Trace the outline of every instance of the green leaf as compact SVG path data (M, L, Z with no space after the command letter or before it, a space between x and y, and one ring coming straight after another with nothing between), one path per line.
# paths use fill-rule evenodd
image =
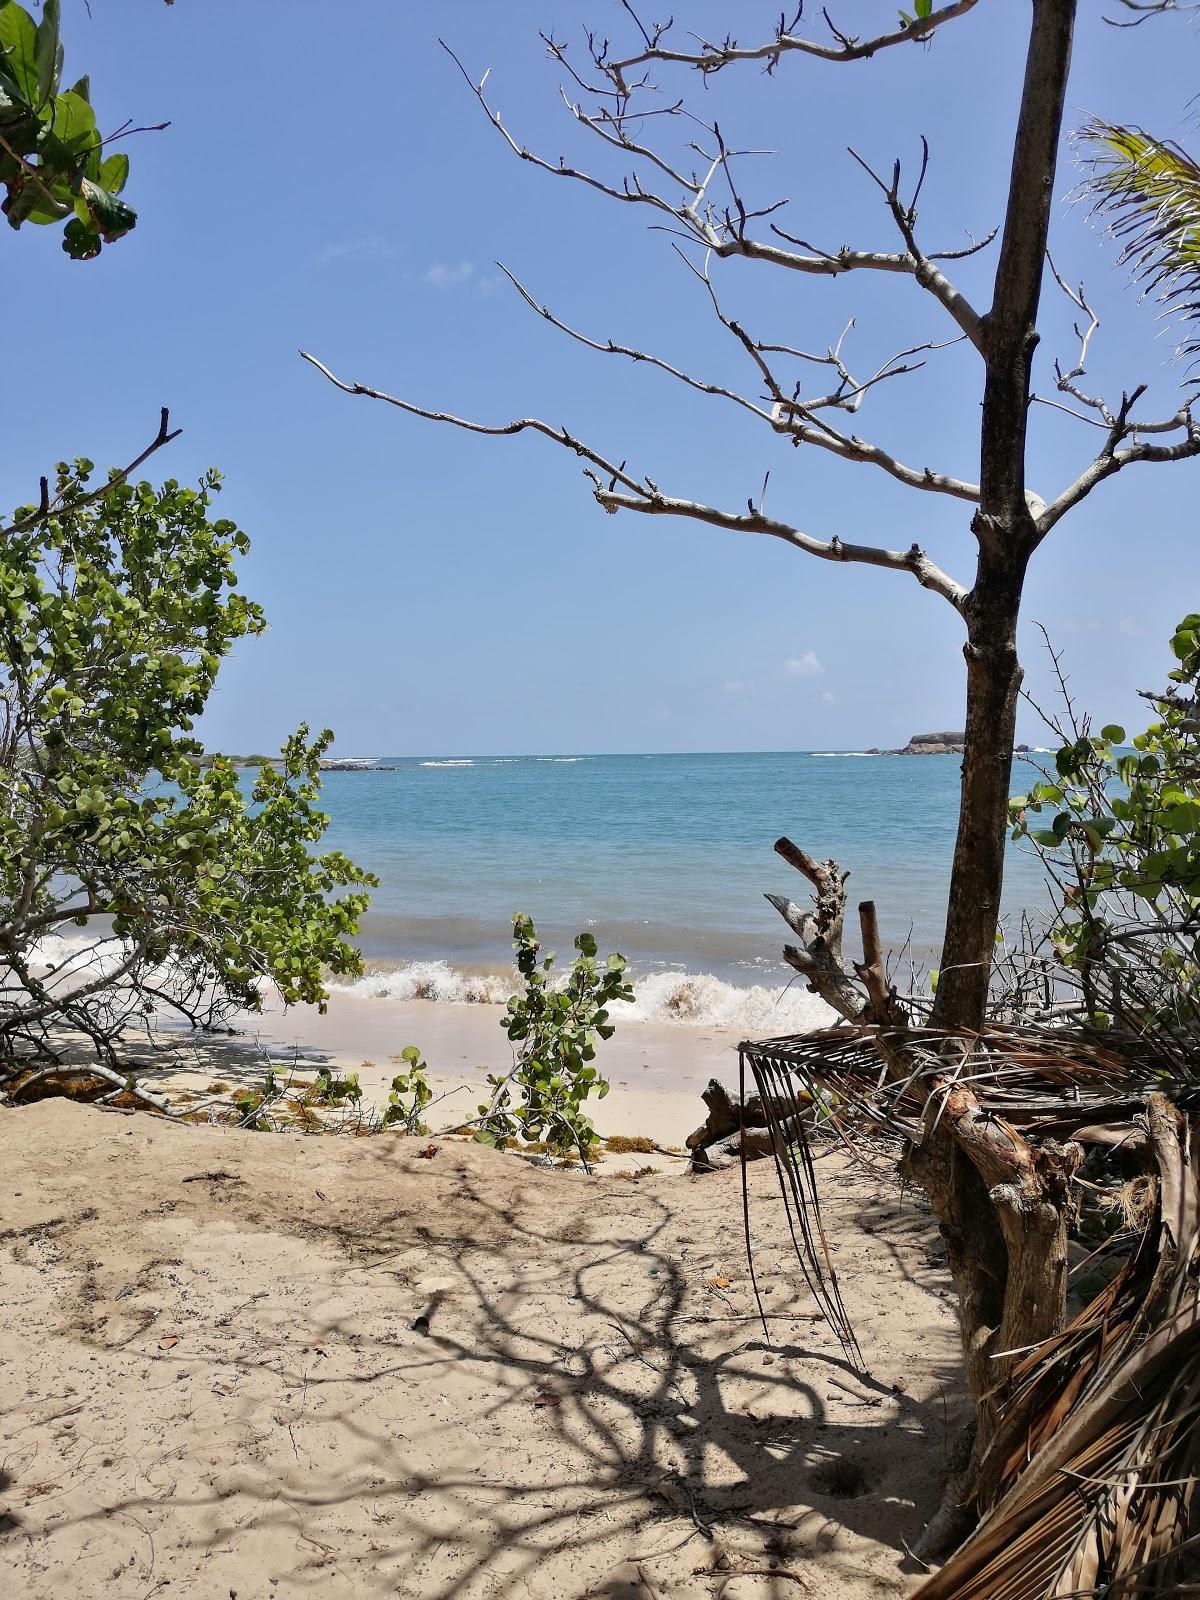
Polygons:
M38 105L44 105L56 95L61 78L64 54L59 35L60 11L60 0L43 0L42 19L36 30L35 60L37 73Z
M930 16L932 9L933 0L915 0L914 9L917 19L924 20Z
M4 54L5 71L27 105L35 107L43 103L38 88L38 31L28 12L13 0L0 10L0 49Z
M84 224L75 216L66 226L61 248L74 260L89 260L99 255L103 244L98 234Z
M78 157L96 148L99 143L99 134L93 109L88 101L73 91L67 91L55 99L50 132L66 152Z
M80 199L94 230L100 234L106 243L111 243L133 229L136 224L136 213L126 204L98 185L84 177L80 186Z
M129 170L129 157L122 152L108 157L100 163L96 180L100 186L111 194L119 194L125 186Z

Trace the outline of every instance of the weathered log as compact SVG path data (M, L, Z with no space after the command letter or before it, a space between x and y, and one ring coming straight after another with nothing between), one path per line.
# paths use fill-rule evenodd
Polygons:
M719 1170L739 1164L743 1158L750 1161L773 1156L799 1136L800 1130L801 1114L779 1120L774 1134L768 1127L747 1128L744 1134L737 1132L711 1145L692 1148L692 1171L698 1173Z
M814 885L816 914L805 912L786 897L768 894L767 898L801 940L801 944L784 946L784 960L807 979L809 988L846 1019L854 1022L863 1018L865 998L843 956L842 941L846 901L845 882L847 876L833 859L819 863L784 836L775 842L774 850Z
M747 1129L760 1129L769 1126L769 1119L760 1094L754 1093L747 1096L743 1105L739 1096L732 1094L716 1079L710 1079L701 1096L708 1109L708 1116L704 1124L689 1135L685 1142L688 1150L701 1150L733 1135L744 1125ZM774 1101L769 1104L776 1118L786 1117L793 1109L792 1105Z

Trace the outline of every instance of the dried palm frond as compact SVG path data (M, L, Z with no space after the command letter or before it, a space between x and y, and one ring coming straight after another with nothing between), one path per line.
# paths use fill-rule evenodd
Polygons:
M1131 1186L1117 1162L1100 1174L1115 1207L1128 1209L1134 1244L1113 1278L1065 1329L1012 1362L1013 1352L998 1352L995 1403L1000 1419L975 1481L979 1508L989 1514L973 1538L920 1592L920 1600L1112 1600L1169 1593L1187 1552L1200 1542L1196 1490L1200 1469L1200 1100L1192 1081L1173 1085L1174 1101L1162 1094L1163 1075L1134 1040L1091 1040L1059 1026L990 1024L981 1035L962 1040L957 1068L948 1072L948 1038L909 1034L902 1039L912 1070L904 1077L895 1072L897 1033L865 1025L844 1026L805 1036L746 1043L741 1047L764 1101L786 1107L788 1095L809 1097L852 1151L882 1141L895 1148L921 1140L955 1098L968 1091L976 1112L1039 1150L1054 1151L1070 1140L1152 1169ZM803 1119L788 1119L788 1137L775 1139L776 1162L796 1246L821 1290L817 1301L844 1344L852 1338L820 1231L811 1155ZM1116 1248L1126 1249L1131 1236L1119 1233Z
M1160 1096L1151 1096L1147 1108L1148 1131L1158 1168L1158 1220L1127 1267L1058 1338L1038 1347L1014 1373L1013 1389L983 1472L992 1471L999 1498L974 1538L919 1591L919 1600L1056 1600L1178 1594L1182 1562L1200 1539L1196 1524L1200 1478L1200 1170L1200 1116L1185 1117Z

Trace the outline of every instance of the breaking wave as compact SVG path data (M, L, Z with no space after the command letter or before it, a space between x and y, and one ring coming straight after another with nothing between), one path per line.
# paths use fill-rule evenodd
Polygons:
M711 974L668 971L633 976L636 1000L612 1006L614 1018L771 1034L788 1033L821 1026L833 1020L833 1013L798 981L790 985L734 985ZM373 970L351 983L330 986L360 997L408 1001L419 1000L457 1004L504 1004L519 986L515 972L467 972L443 960L423 960Z

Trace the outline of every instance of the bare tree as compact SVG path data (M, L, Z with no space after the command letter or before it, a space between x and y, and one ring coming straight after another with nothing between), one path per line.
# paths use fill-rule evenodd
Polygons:
M1089 346L1098 325L1084 294L1055 271L1048 254L1050 218L1071 56L1077 0L1034 0L1019 9L1030 24L1005 214L998 228L961 248L935 249L922 237L918 214L930 153L924 142L917 172L877 171L852 150L865 182L877 189L893 248L823 248L781 225L782 200L752 201L743 180L752 151L734 145L698 99L662 87L667 76L704 84L722 71L755 70L776 78L798 57L818 70L935 42L987 0L915 5L916 15L873 37L854 38L823 9L811 34L801 7L757 44L685 35L670 22L650 24L620 0L627 46L590 31L581 57L554 34L541 37L568 80L561 93L568 116L606 152L597 169L549 158L523 145L492 104L486 79L462 75L495 133L521 161L645 216L666 234L699 281L718 337L735 341L750 375L745 389L710 381L663 358L571 325L508 273L525 304L568 337L605 356L651 366L680 384L740 409L782 439L883 473L919 494L947 497L969 506L976 565L968 581L942 570L917 543L894 548L819 537L765 511L761 496L736 509L669 491L619 449L602 449L564 428L529 416L496 426L439 411L340 377L310 354L304 356L339 388L469 432L491 435L536 433L582 458L593 496L603 511L690 519L732 531L768 535L824 561L875 566L906 574L955 609L963 621L967 687L961 805L936 998L929 1018L910 1015L880 975L873 924L865 923L866 959L855 969L841 957L844 875L781 841L780 849L818 888L816 916L775 901L800 939L786 956L846 1019L874 1027L892 1081L919 1084L926 1117L912 1135L910 1169L927 1190L943 1227L960 1302L964 1350L980 1417L977 1456L991 1434L1002 1354L1033 1345L1060 1327L1065 1313L1066 1190L1083 1154L1081 1144L1026 1137L975 1096L966 1064L985 1020L1002 885L1020 667L1016 630L1029 561L1058 523L1106 480L1135 464L1175 462L1200 454L1200 428L1187 401L1166 417L1146 414L1143 383L1108 401L1086 388ZM873 392L904 377L939 348L938 342L915 341L869 371L852 366L845 336L817 353L749 329L724 307L713 267L734 258L763 268L821 278L880 272L905 278L941 308L949 342L965 342L977 354L981 402L978 482L902 458L856 431L853 421ZM1034 400L1070 413L1098 439L1069 482L1042 495L1026 482L1027 437ZM1073 362L1055 364L1044 395L1032 388L1039 307L1046 281L1070 297L1079 348ZM956 263L993 245L997 248L989 305L977 307L954 281ZM823 392L811 396L799 376L827 372ZM617 179L607 175L614 154L625 168Z

